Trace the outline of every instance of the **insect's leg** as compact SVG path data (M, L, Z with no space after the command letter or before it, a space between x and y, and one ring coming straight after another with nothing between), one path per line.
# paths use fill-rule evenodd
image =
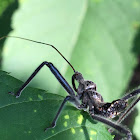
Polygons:
M54 128L56 125L56 123L61 112L63 108L67 101L73 102L73 100L71 96L67 96L67 98L66 96L62 103L53 121L50 126L45 129L45 131L46 131L51 128Z
M138 102L139 102L140 98L139 96L138 98L131 103L125 112L121 115L117 121L117 123L121 123L128 115L133 109ZM127 99L133 98L139 94L140 93L140 89L137 89L135 90L130 93L126 95L122 98L119 100L129 100ZM110 132L114 132L113 131L111 128L107 130Z
M140 97L138 98L134 101L133 100L133 104L132 102L131 104L127 109L119 118L117 121L118 124L122 122L128 115L133 109L138 102L139 102L140 98ZM114 131L111 129L111 128L107 130L112 133Z
M140 89L137 89L135 90L130 93L126 95L122 98L120 99L125 100L132 98L133 98L139 94L140 94Z
M139 102L140 98L140 97L138 98L132 102L125 112L122 114L116 122L119 124L120 123L124 120L133 109L138 102ZM111 128L107 130L110 132L114 132L113 131Z
M127 136L127 140L132 140L132 136L131 138L132 135L130 131L122 126L115 123L102 117L95 115L91 113L90 112L91 117L96 120L105 124L115 129L121 133L125 134Z
M73 75L72 78L72 84L73 88L77 93L77 89L75 83L75 75Z
M121 115L117 121L117 123L121 123L128 115L133 109L138 102L139 102L140 98L139 96L138 98L131 103L125 112ZM140 89L137 89L135 90L130 93L126 95L122 98L119 100L127 100L131 98L133 98L139 94L140 93ZM113 132L113 131L111 128L107 131L112 132Z
M121 123L126 117L133 109L138 102L139 102L140 98L139 96L138 98L131 103L125 112L121 115L117 121L117 123ZM119 100L127 100L131 98L133 98L139 94L140 93L140 89L139 89L132 91L132 92L125 96L121 99Z
M60 73L54 65L53 67L53 64L49 62L45 61L39 65L36 69L27 80L16 93L17 94L15 94L11 92L8 93L16 95L16 99L17 98L21 95L22 92L26 87L32 80L44 65L48 66L51 71L57 79L59 82L63 87L71 96L75 97L75 94L73 90L64 78Z
M138 98L134 101L133 100L133 104L132 102L131 104L127 109L125 112L125 113L122 114L117 121L119 123L121 123L126 117L133 109L138 102L139 102L140 98L140 97Z

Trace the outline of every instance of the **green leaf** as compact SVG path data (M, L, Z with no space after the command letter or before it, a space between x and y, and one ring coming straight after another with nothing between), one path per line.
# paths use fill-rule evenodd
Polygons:
M8 34L11 30L11 17L14 11L18 6L18 1L16 0L0 0L0 36L3 36ZM0 43L0 60L2 56L1 57L2 53L1 55L2 51L2 48L4 41L5 40L1 40ZM1 67L1 62L0 65Z
M3 0L5 1L1 0L0 1L1 5L0 6L0 16L1 16L8 6L14 2L16 0Z
M21 1L21 9L17 10L13 18L13 26L12 26L14 30L12 34L14 34L17 36L25 37L50 43L54 45L69 59L70 59L79 31L81 22L84 16L85 11L85 7L86 1L84 0L72 1L68 1L62 0L61 2L55 1L46 1L41 2L38 0L35 2L34 0L26 1ZM7 71L11 72L11 75L15 76L20 79L25 80L39 64L46 60L50 61L56 65L62 74L64 74L69 66L67 64L53 49L48 46L41 46L41 45L28 42L21 40L13 39L9 39L8 43L4 49L3 58L3 69L7 70ZM51 74L47 71L45 67L40 73L38 77L37 76L33 82L34 87L39 87L43 89L48 90L54 93L58 93L58 88L59 90L60 85ZM66 95L64 92L60 95ZM9 66L14 63L14 66ZM74 11L70 12L72 8ZM47 79L51 79L48 82ZM31 36L34 34L36 36ZM45 23L45 26L42 24ZM79 15L81 12L81 16ZM56 57L53 56L56 55ZM52 86L55 85L55 89L54 86Z
M124 93L137 63L136 57L133 51L132 51L135 45L135 37L140 25L140 0L129 0L125 1L119 0L114 1L110 0L70 0L59 0L61 1L53 0L46 0L42 1L26 0L20 2L20 7L16 12L12 19L13 23L12 26L14 30L10 35L20 36L53 44L69 60L76 70L81 72L85 78L94 81L97 85L97 91L103 95L105 102L108 102L120 98L122 93ZM71 83L72 70L64 60L50 47L27 42L22 40L13 39L9 38L6 43L3 54L3 69L9 72L14 76L24 81L25 81L38 65L44 60L51 61L60 71L65 76L69 83ZM47 91L61 95L67 95L57 81L47 68L44 68L33 81L31 86L38 87Z
M90 117L85 112L77 110L77 109L69 104L66 106L59 118L57 124L55 128L49 130L45 134L44 129L50 125L58 109L64 98L61 96L52 94L40 89L30 88L25 89L20 98L17 99L13 96L8 94L9 91L16 91L21 86L22 82L8 75L6 72L0 71L0 119L0 139L5 140L11 139L18 140L38 139L39 140L46 139L44 140L65 139L67 135L68 140L75 139L73 140L79 139L83 140L88 139L103 139L110 140L113 138L104 127L103 124L97 123L90 119Z

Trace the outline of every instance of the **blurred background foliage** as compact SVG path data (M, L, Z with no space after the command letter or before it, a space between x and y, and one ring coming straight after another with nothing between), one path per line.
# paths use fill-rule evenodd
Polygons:
M139 64L140 44L140 0L118 0L114 1L110 0L66 0L41 0L43 1L35 0L0 0L0 36L11 35L23 37L49 43L55 45L65 57L69 60L76 70L82 73L85 78L94 81L97 85L97 91L102 94L103 97L106 102L111 102L111 101L121 97L125 93L140 85L140 68ZM45 60L53 63L67 80L70 84L73 72L70 67L53 49L48 46L45 46L22 40L10 38L0 41L0 45L1 49L0 53L1 61L1 68L20 80L25 81L38 65ZM67 94L47 68L45 67L40 72L37 77L33 80L30 86L42 89L58 95L66 96ZM140 139L139 133L140 127L140 102L132 113L131 118L127 119L126 124L131 130L134 136L134 139Z

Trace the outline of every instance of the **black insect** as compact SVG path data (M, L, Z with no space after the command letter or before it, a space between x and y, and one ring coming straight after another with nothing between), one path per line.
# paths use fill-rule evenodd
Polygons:
M136 99L134 99L140 92L140 89L137 89L126 95L120 99L115 100L110 103L108 103L104 102L103 98L96 90L96 85L93 81L85 80L80 72L75 71L74 67L70 64L70 63L53 45L36 41L24 38L12 36L5 36L1 38L0 39L0 40L7 37L12 37L21 39L50 46L56 50L66 61L71 67L73 69L74 73L72 77L72 84L73 88L71 87L65 79L60 73L57 69L52 63L45 61L39 65L29 78L27 80L15 94L12 92L8 92L11 94L16 96L16 98L20 97L20 96L22 92L35 76L40 70L43 66L47 66L54 75L59 82L69 95L65 97L65 98L60 107L54 119L51 124L52 125L48 127L44 130L46 131L51 128L55 128L57 120L63 108L67 101L74 103L74 104L77 108L78 109L83 110L88 112L91 117L95 120L99 121L115 129L121 133L125 134L127 140L131 140L132 139L132 135L129 129L119 124L128 116L128 115L140 99L140 96ZM109 120L119 115L119 119L116 122ZM76 88L75 79L79 84L78 88ZM129 99L133 99L133 101L128 105L128 101ZM112 132L112 129L109 129L110 132Z

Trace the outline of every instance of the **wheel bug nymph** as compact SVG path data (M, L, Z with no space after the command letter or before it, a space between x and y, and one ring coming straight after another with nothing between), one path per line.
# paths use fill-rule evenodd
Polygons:
M70 66L74 72L72 76L72 84L73 88L71 87L65 79L60 73L57 69L52 63L45 61L39 65L27 80L15 94L11 92L8 93L16 96L16 98L20 97L20 96L22 92L36 75L40 70L42 67L46 65L50 70L59 82L69 95L65 97L54 119L51 124L52 125L48 127L44 130L46 131L51 128L55 128L57 120L61 112L67 101L71 102L78 108L76 109L87 111L91 117L92 118L107 125L120 132L121 133L126 135L127 140L131 140L132 139L132 135L129 129L119 124L128 116L128 115L138 102L139 102L140 98L135 99L131 102L129 106L128 105L128 100L133 98L137 96L140 92L140 89L137 89L126 95L120 99L115 100L110 103L108 103L104 102L103 97L96 90L96 85L93 81L85 80L80 72L76 71L72 65L70 63L53 45L28 39L20 37L12 36L5 36L0 38L0 40L4 38L9 37L17 38L42 44L50 46L58 52L65 60ZM115 122L110 120L110 119L114 118L119 115L119 119ZM76 87L75 81L76 81L77 81L79 85L77 89ZM110 133L111 132L113 130L109 129Z

